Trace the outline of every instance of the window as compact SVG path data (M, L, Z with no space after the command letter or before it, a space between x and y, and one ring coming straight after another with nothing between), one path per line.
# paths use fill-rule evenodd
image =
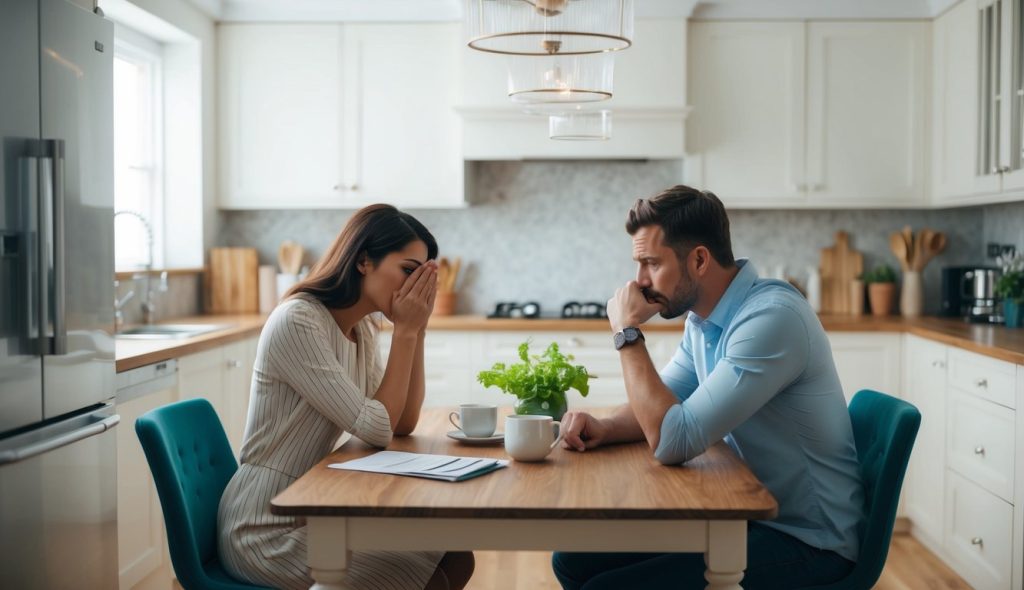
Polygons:
M155 41L118 24L115 36L114 71L114 151L115 179L115 269L121 271L145 268L148 263L157 268L163 267L163 177L161 79L161 45ZM149 252L150 239L153 247L152 261Z

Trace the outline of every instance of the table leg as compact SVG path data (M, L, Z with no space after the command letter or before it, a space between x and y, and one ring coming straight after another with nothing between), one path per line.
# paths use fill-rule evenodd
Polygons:
M742 590L740 585L746 565L747 535L747 521L710 521L708 528L708 548L705 554L706 571L705 578L708 583L705 590Z
M350 558L347 535L347 519L338 517L309 517L307 523L307 560L314 583L310 590L346 590L343 583Z

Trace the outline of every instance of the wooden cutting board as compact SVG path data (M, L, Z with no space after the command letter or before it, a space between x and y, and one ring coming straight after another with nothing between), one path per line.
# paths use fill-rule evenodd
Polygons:
M845 231L836 232L836 244L821 250L822 312L842 314L849 313L852 304L849 284L863 272L863 255L849 247L849 235Z
M213 248L210 252L209 283L209 312L214 313L256 313L259 309L258 272L258 256L255 248Z

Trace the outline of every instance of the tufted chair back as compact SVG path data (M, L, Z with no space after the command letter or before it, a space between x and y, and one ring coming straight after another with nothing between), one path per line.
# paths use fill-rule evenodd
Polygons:
M211 404L206 399L191 399L156 408L137 419L135 427L153 476L163 511L171 559L176 577L185 590L252 590L259 587L238 583L225 572L219 562L217 546L217 513L220 499L227 484L237 469L237 463L222 426Z
M838 583L810 588L804 590L867 590L873 587L880 575L887 557L902 483L921 419L919 411L909 403L872 390L862 390L855 395L849 406L849 411L860 465L865 497L865 521L861 530L861 543L858 562L848 576Z

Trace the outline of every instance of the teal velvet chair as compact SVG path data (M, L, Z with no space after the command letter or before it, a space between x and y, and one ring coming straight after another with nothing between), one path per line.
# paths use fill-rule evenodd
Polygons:
M866 519L861 531L861 543L858 562L849 575L837 583L809 588L803 590L869 590L877 581L885 564L892 534L901 487L921 419L919 411L909 403L872 390L862 390L855 395L849 406L849 411L865 489L865 507Z
M185 590L256 590L262 587L241 583L230 577L219 563L217 545L217 514L219 502L224 489L237 468L237 463L222 426L211 404L206 399L191 399L156 408L137 419L135 427L153 476L162 507L173 568L179 582Z

